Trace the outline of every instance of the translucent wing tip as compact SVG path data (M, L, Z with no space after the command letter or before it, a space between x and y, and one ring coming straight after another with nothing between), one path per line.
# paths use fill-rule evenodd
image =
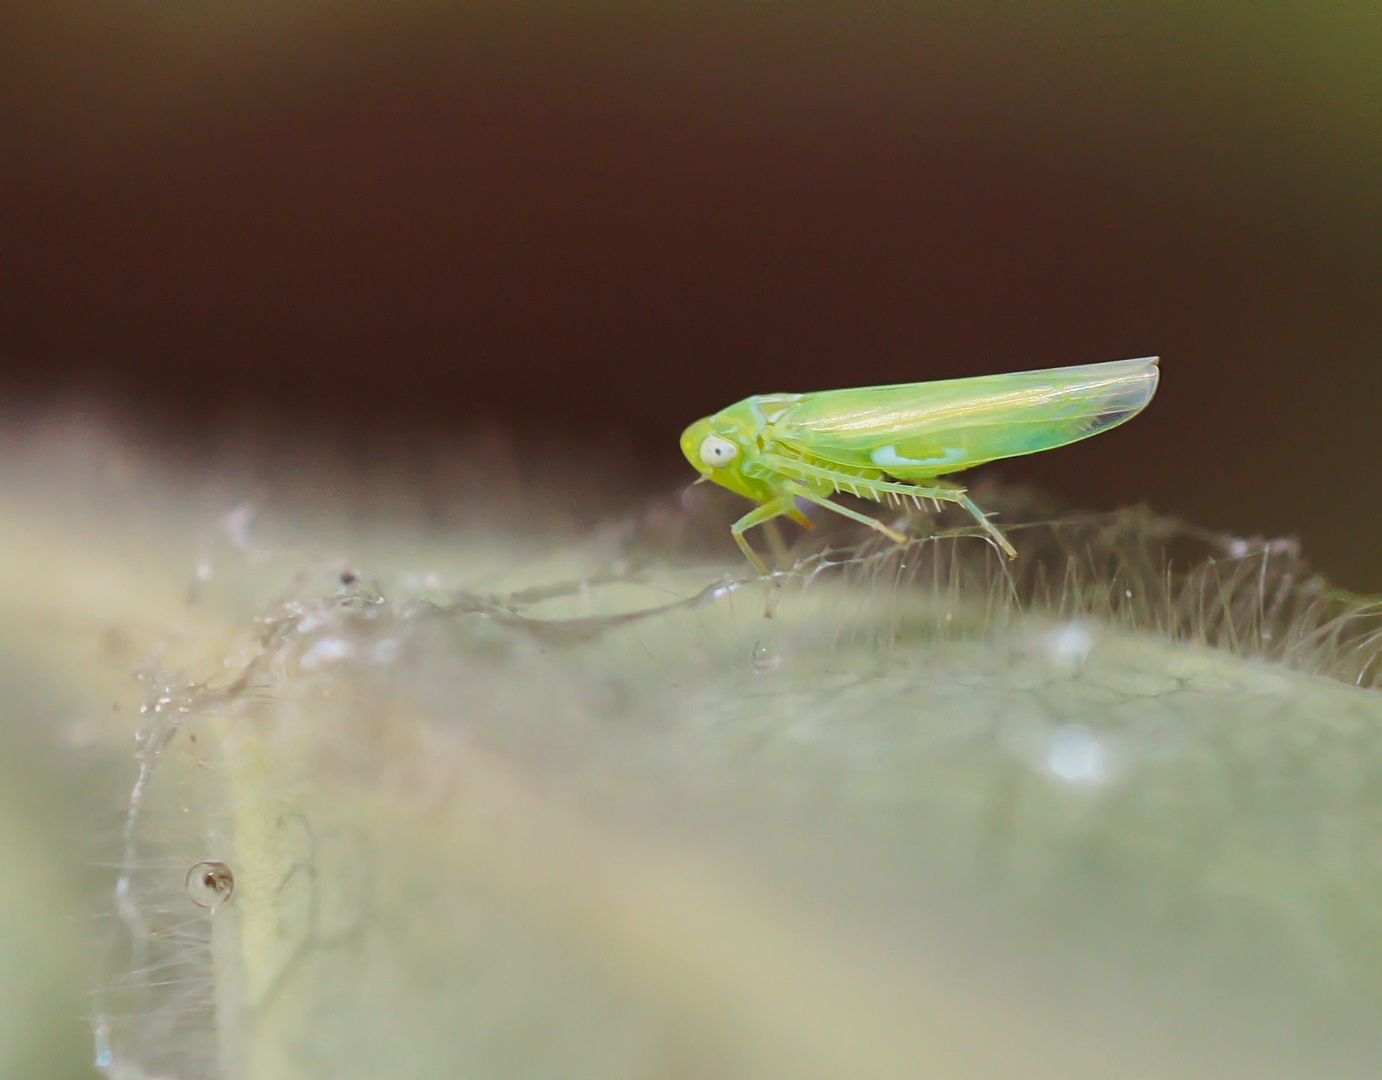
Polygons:
M1125 362L1131 365L1138 365L1133 378L1144 383L1147 388L1146 392L1149 399L1159 383L1159 356L1148 356Z
M1151 356L1109 363L1108 367L1121 369L1108 387L1098 414L1091 424L1087 434L1093 434L1119 424L1138 414L1152 399L1159 383L1159 357Z
M1137 372L1148 373L1153 373L1159 369L1160 356L1147 356L1143 357L1112 361L1106 363L1089 365L1090 368L1100 368L1121 369L1130 375Z
M1138 381L1144 389L1145 394L1140 405L1145 405L1153 395L1159 383L1159 356L1148 356L1130 362L1141 366Z

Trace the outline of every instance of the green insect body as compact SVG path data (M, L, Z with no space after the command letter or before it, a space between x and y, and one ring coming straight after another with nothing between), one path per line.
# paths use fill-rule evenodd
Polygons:
M797 394L768 394L749 397L686 428L680 445L689 462L706 478L759 504L731 527L735 541L760 574L767 570L744 536L745 530L784 515L810 528L796 500L813 503L866 525L900 544L907 538L877 520L829 499L840 492L894 505L931 500L955 502L970 512L1000 549L1013 558L1016 550L958 485L939 478L995 460L1037 452L1081 440L1126 421L1147 406L1158 384L1158 358L1150 357L1071 367L943 381Z

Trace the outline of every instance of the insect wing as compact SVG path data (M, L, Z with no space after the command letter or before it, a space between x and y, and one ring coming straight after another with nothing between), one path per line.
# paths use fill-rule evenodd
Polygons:
M954 380L806 394L773 420L773 438L799 454L845 466L880 468L901 479L936 477L998 459L1038 452L1083 439L1130 419L1150 401L1158 382L1157 357Z

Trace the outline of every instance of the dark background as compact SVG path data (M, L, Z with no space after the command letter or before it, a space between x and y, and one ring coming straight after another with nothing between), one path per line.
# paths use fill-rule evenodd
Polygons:
M683 424L750 393L919 380L1162 354L1162 391L1142 418L1082 445L994 467L1003 479L1041 484L1078 506L1138 502L1240 534L1299 534L1314 562L1352 588L1382 589L1378 417L1382 386L1382 5L1368 3L606 3L456 5L316 0L147 0L85 4L53 0L0 9L0 391L13 409L84 393L136 412L158 437L195 438L244 413L345 436L451 431L495 421L524 440L555 435L636 459L651 483L689 477L675 447Z

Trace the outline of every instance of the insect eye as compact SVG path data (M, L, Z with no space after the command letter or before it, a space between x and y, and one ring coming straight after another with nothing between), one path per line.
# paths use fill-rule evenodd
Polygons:
M707 436L702 442L699 450L699 454L704 464L710 468L722 468L734 460L738 452L738 447L728 439L713 434Z

